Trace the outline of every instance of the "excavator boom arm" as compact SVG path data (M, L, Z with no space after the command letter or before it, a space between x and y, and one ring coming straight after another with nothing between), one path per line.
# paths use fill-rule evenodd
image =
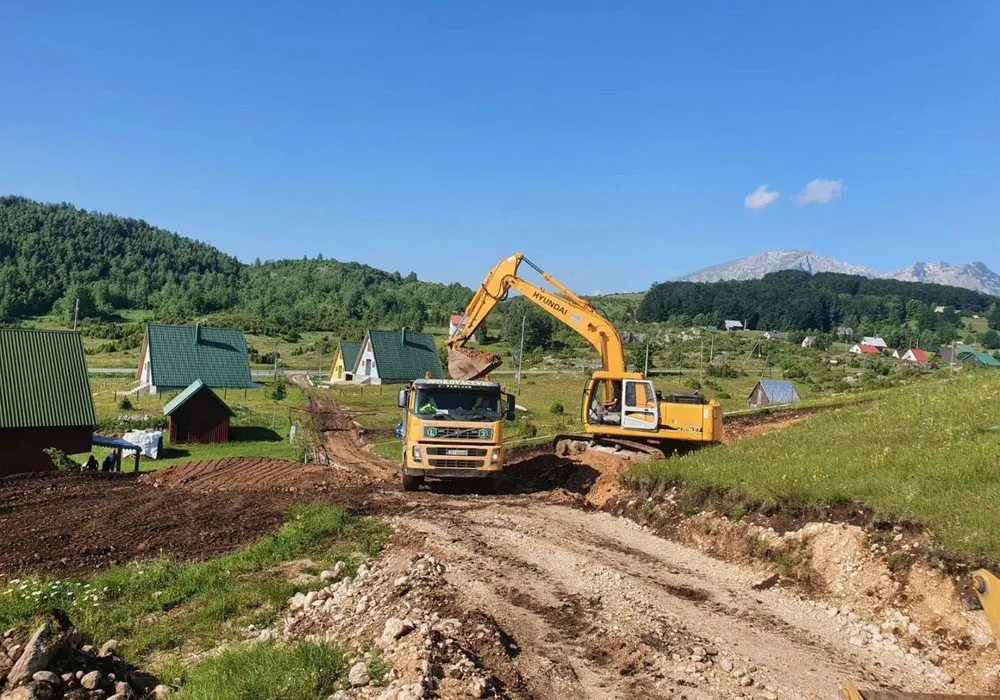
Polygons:
M528 300L580 334L597 349L602 359L602 368L608 372L622 373L626 370L624 352L620 336L610 322L583 298L578 296L553 277L536 266L521 253L516 253L501 261L486 275L482 284L467 307L462 324L446 342L450 350L461 348L483 323L499 302L505 299L511 289L518 291ZM523 260L542 275L560 294L545 289L518 276L518 268Z

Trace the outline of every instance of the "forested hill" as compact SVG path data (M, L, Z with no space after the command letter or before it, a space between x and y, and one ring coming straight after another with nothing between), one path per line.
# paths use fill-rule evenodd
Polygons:
M193 300L193 306L203 311L225 308L236 301L235 291L243 272L243 264L208 245L157 228L144 221L85 211L67 204L44 204L18 197L0 197L0 320L47 313L56 305L72 305L79 295L85 311L142 308L155 304L157 296L180 293Z
M367 327L403 326L420 330L424 325L447 326L450 314L465 310L473 291L456 283L448 285L419 281L414 273L403 275L383 271L367 265L318 258L310 260L292 260L252 264L247 269L238 304L227 324L265 333L287 328L325 330L335 330L354 337L361 337ZM228 321L223 313L217 320Z
M645 321L681 320L689 323L700 314L707 325L721 325L724 319L746 320L750 329L813 330L829 331L842 323L854 327L885 323L892 325L914 320L927 327L935 327L943 314L932 314L932 307L940 305L973 312L985 312L1000 300L995 297L956 287L829 273L810 274L800 271L787 270L769 274L758 280L705 283L689 282L670 282L654 285L643 299L638 311L639 319Z
M316 329L357 333L357 329L372 326L406 325L412 328L446 324L448 315L464 308L473 293L459 284L445 285L418 281L414 274L389 273L366 265L321 259L279 261L247 265L209 245L160 229L140 220L82 210L67 204L45 204L19 197L0 197L0 323L11 323L22 317L56 312L71 319L76 299L80 300L80 318L110 318L123 309L149 309L164 321L182 321L200 318L262 332Z

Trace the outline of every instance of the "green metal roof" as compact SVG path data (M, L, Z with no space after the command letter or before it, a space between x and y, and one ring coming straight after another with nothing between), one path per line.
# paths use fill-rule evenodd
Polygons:
M232 411L224 401L204 383L201 379L197 379L190 385L165 405L163 409L163 414L168 417L193 397L202 391L208 392L231 416L234 415Z
M0 330L0 428L94 426L96 419L84 352L80 334L73 331L35 330Z
M1000 367L1000 361L988 353L973 351L964 355L962 359L969 359L969 355L973 357L975 361L982 365L992 367Z
M369 330L367 336L371 341L379 378L384 382L405 382L424 377L429 371L432 378L445 379L441 362L432 335L403 329L399 330Z
M363 343L359 341L340 341L340 351L343 357L344 366L346 371L351 371L356 366Z
M175 326L148 324L147 337L150 353L152 384L159 388L187 388L197 379L202 379L206 386L221 388L246 388L252 386L246 340L241 330L217 328L202 326Z

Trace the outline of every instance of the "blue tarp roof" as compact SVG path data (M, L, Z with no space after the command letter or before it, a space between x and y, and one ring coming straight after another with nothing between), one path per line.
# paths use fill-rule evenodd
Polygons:
M92 445L95 445L107 447L128 449L133 450L139 449L139 446L120 438L102 436L94 434L91 441Z
M761 379L759 383L768 399L773 404L787 404L800 402L800 398L797 393L792 382L788 380L783 380Z

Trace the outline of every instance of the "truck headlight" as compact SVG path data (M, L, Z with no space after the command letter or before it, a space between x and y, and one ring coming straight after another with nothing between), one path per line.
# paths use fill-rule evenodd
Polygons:
M421 462L422 458L421 449L419 445L414 445L412 449L412 456L414 462Z
M495 464L499 463L501 455L501 448L493 448L492 452L491 463Z

